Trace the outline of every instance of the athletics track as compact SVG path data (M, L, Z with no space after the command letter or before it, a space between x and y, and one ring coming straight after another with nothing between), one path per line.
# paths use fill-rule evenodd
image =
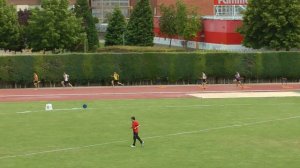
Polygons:
M192 97L191 94L216 93L234 93L257 92L277 92L300 91L300 83L295 83L291 84L284 85L280 84L245 84L243 88L237 87L233 84L208 85L206 89L204 90L201 85L162 85L140 86L121 86L113 87L109 86L91 87L81 87L65 88L61 87L49 88L42 88L36 89L32 88L20 89L0 89L0 102L10 102L33 101L48 101L71 100L76 100L121 99L145 99L168 98L185 98Z

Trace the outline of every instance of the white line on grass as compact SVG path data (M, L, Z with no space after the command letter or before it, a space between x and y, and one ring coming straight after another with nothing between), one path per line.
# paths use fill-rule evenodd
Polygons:
M205 105L181 105L167 106L163 106L169 108L185 107L205 107L218 106L222 106L220 107L225 106L250 106L253 104L223 104L219 105L215 104L207 105L203 104Z
M218 104L198 104L200 105L196 104L198 105L174 105L160 106L156 106L154 107L167 108L178 108L183 107L181 108L196 107L215 107L232 106L258 106L255 104ZM84 110L95 109L99 109L101 108L89 108L85 109L81 108L71 108L69 109L53 109L53 111L69 111L80 110L80 109ZM26 111L14 112L19 114L32 113L41 112L45 112L45 110L28 111L28 110ZM278 103L276 104L263 104L263 106L272 105L270 106L279 105L294 105L298 103ZM125 106L119 106L118 107L122 108ZM102 109L106 109L102 107L101 109ZM0 113L0 114L4 114L5 113ZM147 106L150 107L152 106ZM112 108L111 106L110 108ZM116 108L115 106L114 108Z
M292 119L296 119L300 118L300 116L291 116L293 117L281 118L277 119L260 121L248 123L241 124L237 124L219 127L202 129L193 131L185 132L173 133L171 134L156 136L142 138L145 139L151 139L168 137L173 136L183 135L188 134L192 134L211 131L224 129L229 128L241 127L245 126L249 126L267 123L279 121L289 120ZM84 148L88 148L97 146L101 146L119 143L128 142L128 140L118 140L120 141L115 141L102 143L89 145L75 147L63 148L50 150L37 152L28 153L15 155L4 156L0 157L0 160L3 159L13 158L31 156L41 154L51 153L65 151L75 150L79 150Z
M50 111L71 111L83 110L87 110L88 109L78 108L71 108L69 109L54 109ZM44 112L49 112L49 111L43 110L38 110L34 111L25 111L17 112L15 113L22 114L29 113ZM97 109L95 108L88 108L91 109Z
M80 149L93 147L96 146L101 146L111 144L126 142L128 140L124 140L122 141L116 141L104 143L98 144L89 145L77 147L64 148L51 150L38 152L30 153L25 154L15 155L0 157L0 159L14 158L19 157L31 156L33 155L49 153L65 151Z
M190 105L174 106L162 106L162 108L168 108L185 107L203 107L220 106L248 106L252 104L228 104L226 105ZM29 110L25 111L15 112L18 114L34 113L41 112L49 112L45 110L27 111ZM81 108L71 108L69 109L54 109L51 111L67 111L82 110L80 109L84 110L86 109ZM87 108L90 109L99 109L97 108Z

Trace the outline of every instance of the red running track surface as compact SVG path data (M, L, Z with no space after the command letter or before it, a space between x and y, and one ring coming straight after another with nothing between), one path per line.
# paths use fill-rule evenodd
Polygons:
M283 85L279 84L246 84L243 88L237 87L233 84L217 85L208 85L206 89L203 89L201 85L166 85L158 86L160 85L144 86L123 86L113 87L109 86L101 87L81 87L65 88L61 87L51 88L42 88L36 89L32 88L20 89L0 89L0 102L10 102L31 101L76 100L86 100L109 99L145 99L168 98L184 98L191 97L187 94L207 92L237 92L260 91L300 91L300 84L292 84Z

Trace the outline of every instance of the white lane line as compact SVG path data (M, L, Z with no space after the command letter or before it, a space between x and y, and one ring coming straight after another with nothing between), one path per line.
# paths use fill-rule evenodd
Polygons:
M269 97L299 97L300 95L300 93L296 92L291 92L291 91L289 92L244 92L226 93L204 93L192 94L188 94L188 95L200 98L251 98L262 97L260 98Z
M202 129L193 131L183 132L175 133L164 135L148 137L142 138L145 139L152 139L168 137L173 136L183 135L188 134L192 134L211 131L224 129L229 128L241 127L250 126L267 123L279 121L289 120L292 119L296 119L300 118L300 116L290 116L292 117L281 118L277 119L260 121L247 123L241 124L237 124L219 127ZM13 158L31 156L41 154L51 153L65 151L75 150L79 150L84 148L88 148L98 146L102 146L106 145L119 143L128 142L128 140L118 140L120 141L115 141L102 143L89 145L75 147L63 148L50 150L37 152L27 153L23 154L13 155L4 156L0 157L0 160L3 159Z
M181 105L177 106L161 106L161 108L172 108L185 107L183 108L188 107L203 107L220 106L251 106L251 104L229 104L227 105L185 105L179 106ZM81 110L95 109L99 109L97 108L90 108L86 109L80 108L71 108L69 109L54 109L51 111L67 111L80 110L83 109ZM37 110L35 111L27 111L15 112L19 114L32 113L41 112L45 112L45 110ZM155 107L157 107L156 105ZM123 108L122 106L121 108Z
M31 156L34 155L50 153L56 152L67 151L79 149L88 148L97 146L101 146L106 145L118 143L127 142L127 140L122 140L124 141L116 141L104 143L98 144L89 145L77 147L73 147L67 148L56 149L45 151L30 153L17 155L13 155L0 157L0 161L2 159L12 158L21 157Z
M234 106L257 106L257 104L220 104L222 105L214 104L206 104L201 105L201 104L199 105L176 105L158 106L146 106L148 107L165 108L178 108L183 107L181 108L196 107L217 107ZM81 108L72 108L68 109L53 109L53 111L65 111L82 110L98 109L100 108L89 108L85 109ZM266 106L283 105L294 105L299 103L278 103L276 104L264 104L261 106ZM37 110L35 111L25 111L15 112L21 114L27 113L44 112L46 111L44 110ZM101 109L106 109L106 108L110 109L113 107L102 107ZM118 106L120 108L127 107L129 106ZM1 114L9 114L7 113L0 113ZM114 108L116 108L115 106Z
M31 94L25 95L27 94L21 95L0 95L0 98L15 97L42 97L59 96L89 96L106 95L130 95L147 94L194 94L198 93L200 92L193 91L191 92L123 92L125 93L121 92L117 93L112 92L108 93L89 93L75 94L77 93L71 94L73 93L69 94L38 94L40 95Z
M54 109L50 111L71 111L82 110L97 109L95 108L90 108L86 109L80 108L72 108L68 109ZM15 112L19 114L31 113L42 112L46 112L46 110L37 110L35 111L27 111ZM47 112L49 112L48 110Z
M15 112L17 113L24 114L22 113L27 113L36 112L34 111L24 111L20 112Z
M235 124L226 126L211 128L204 129L195 131L183 132L178 133L170 134L159 136L144 138L142 139L148 139L159 138L163 137L174 136L188 134L192 134L196 133L205 132L216 130L224 129L229 128L240 127L247 126L251 126L261 124L268 123L272 122L281 121L287 120L300 118L300 116L295 116L291 117L283 118L279 119L269 120L255 122L240 124Z
M222 106L220 107L225 106L250 106L253 104L230 104L216 105L218 104L207 105L203 104L205 105L181 105L167 106L163 106L169 108L185 107L205 107L218 106Z

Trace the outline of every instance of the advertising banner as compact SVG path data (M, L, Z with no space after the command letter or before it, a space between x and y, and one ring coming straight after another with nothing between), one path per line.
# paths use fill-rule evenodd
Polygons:
M214 0L214 5L246 5L248 4L248 0Z

